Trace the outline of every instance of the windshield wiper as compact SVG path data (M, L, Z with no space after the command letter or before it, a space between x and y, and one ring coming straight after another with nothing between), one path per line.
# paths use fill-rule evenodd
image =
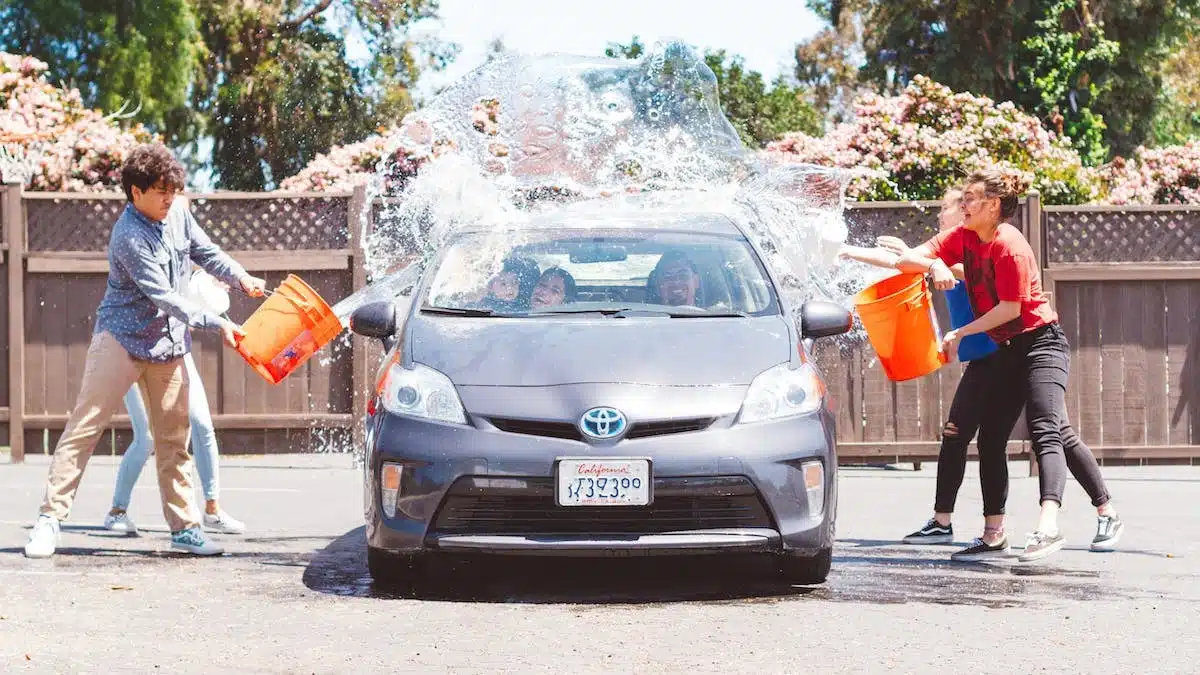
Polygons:
M563 308L565 309L542 310L538 310L530 312L529 316L548 315L579 314L602 314L608 316L630 311L637 311L633 308Z
M423 306L420 311L436 314L473 317L485 317L489 316L504 317L510 317L515 315L497 313L493 310L482 308L465 308L445 307Z
M668 314L672 318L750 318L749 314L742 312L672 312Z
M531 312L529 316L565 314L599 314L621 318L625 318L629 316L655 316L675 318L728 318L732 317L747 318L749 314L742 312L708 312L702 311L684 312L672 311L666 308L648 307L593 308L568 308Z

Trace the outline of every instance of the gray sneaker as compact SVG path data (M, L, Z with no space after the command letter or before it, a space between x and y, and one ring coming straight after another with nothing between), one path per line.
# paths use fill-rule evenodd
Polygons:
M177 532L172 533L171 546L173 550L204 556L223 555L223 548L206 538L199 527L194 527Z
M107 530L126 534L128 536L138 536L138 530L135 524L129 517L127 512L121 512L116 514L110 513L105 516L104 526Z
M1065 544L1065 538L1059 533L1052 535L1041 532L1032 532L1028 537L1025 548L1018 558L1019 562L1029 562L1042 559L1062 549Z
M1090 550L1103 552L1114 551L1123 531L1123 523L1118 516L1098 516L1097 532L1090 546Z

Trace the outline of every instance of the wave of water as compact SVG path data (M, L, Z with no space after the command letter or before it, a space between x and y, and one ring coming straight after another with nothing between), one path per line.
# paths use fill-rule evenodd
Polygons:
M837 260L838 249L849 237L845 216L847 183L859 172L795 163L769 164L743 146L735 128L721 112L715 76L698 52L679 41L660 42L638 60L508 53L476 69L405 121L369 184L369 195L394 197L374 221L363 243L370 284L334 307L344 325L354 309L371 300L392 297L412 285L448 240L465 227L495 233L495 260L482 256L475 264L495 267L531 216L585 202L598 208L628 206L623 195L652 193L653 199L637 201L661 208L676 194L688 193L686 209L727 213L766 252L767 262L784 281L782 291L794 307L809 299L825 299L852 309L851 296L871 280L888 272ZM414 155L428 160L398 194L388 194L394 178ZM842 345L864 338L860 329L841 339Z
M856 172L804 164L768 164L744 147L734 127L721 112L716 77L698 52L680 41L660 42L638 60L508 53L476 69L406 120L393 144L412 154L432 157L376 220L364 242L369 278L380 279L413 261L419 270L463 226L494 231L500 239L510 238L533 213L562 207L564 203L593 200L619 201L621 195L636 192L704 191L712 195L711 208L731 215L770 252L768 264L789 281L785 292L794 300L827 299L849 307L853 289L861 287L864 271L859 265L838 262L837 250L847 240L845 188ZM381 195L397 168L387 158L380 163L371 189Z

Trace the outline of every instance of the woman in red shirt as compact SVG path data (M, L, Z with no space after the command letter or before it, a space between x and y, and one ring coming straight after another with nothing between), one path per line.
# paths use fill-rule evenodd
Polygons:
M896 266L904 271L932 272L936 289L946 290L956 283L949 267L961 263L976 320L943 336L943 350L953 355L962 336L985 333L999 345L1000 365L984 385L992 394L978 440L985 521L984 536L952 557L971 560L1009 554L1009 545L1003 526L1008 484L1006 444L1023 406L1039 468L1041 516L1019 559L1031 562L1060 550L1064 544L1057 520L1069 464L1099 510L1099 524L1092 550L1112 550L1123 529L1092 453L1066 421L1065 392L1070 363L1069 345L1041 285L1040 267L1026 239L1010 221L1027 186L1014 177L996 170L975 171L967 180L962 203L963 225L944 231L904 255Z

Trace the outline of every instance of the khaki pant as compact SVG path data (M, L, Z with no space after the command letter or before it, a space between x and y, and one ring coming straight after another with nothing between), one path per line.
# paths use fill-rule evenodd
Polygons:
M188 376L183 358L164 363L150 363L133 359L109 332L95 334L88 350L82 385L74 408L54 452L41 513L64 521L68 516L85 467L99 439L106 429L131 385L137 383L146 402L155 449L159 485L165 519L172 532L198 526L194 514L190 456L188 450L190 427L188 399Z

